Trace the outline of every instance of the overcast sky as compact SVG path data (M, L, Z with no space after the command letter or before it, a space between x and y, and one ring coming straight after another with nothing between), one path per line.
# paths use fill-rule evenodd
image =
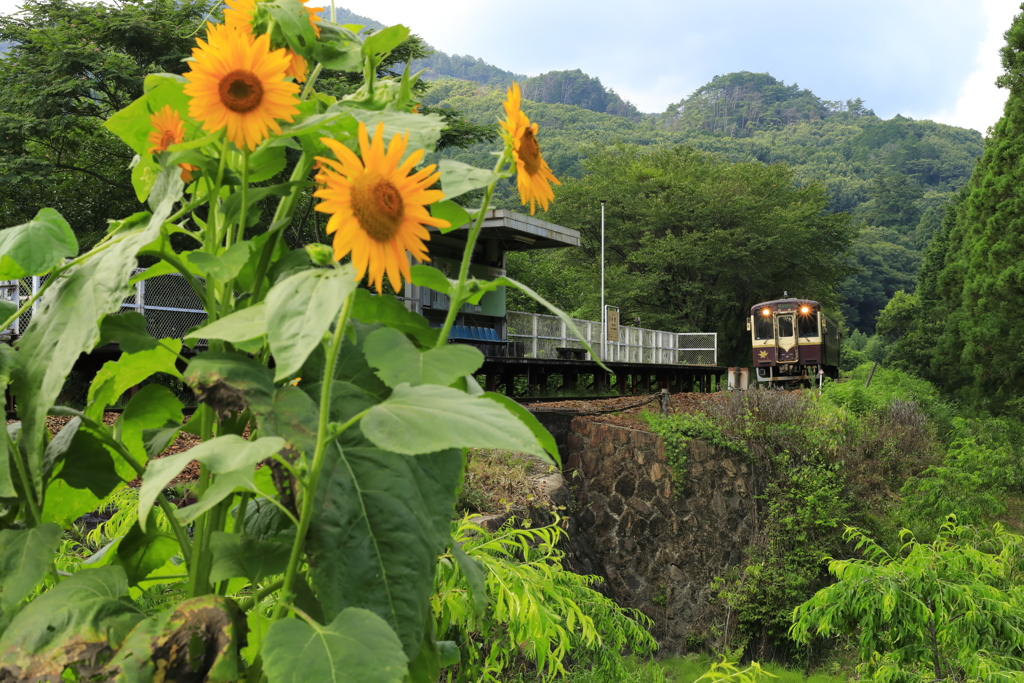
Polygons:
M528 75L578 68L595 77L646 112L660 112L719 74L743 70L767 72L787 83L796 83L829 100L860 98L884 119L899 114L973 128L982 132L999 119L1006 94L992 83L1001 71L997 50L1004 44L1002 35L1020 9L1020 0L734 0L725 3L702 0L519 0L515 3L483 0L338 0L339 5L387 24L404 23L437 48L451 54L473 55L504 69ZM0 0L0 12L12 12L19 0Z

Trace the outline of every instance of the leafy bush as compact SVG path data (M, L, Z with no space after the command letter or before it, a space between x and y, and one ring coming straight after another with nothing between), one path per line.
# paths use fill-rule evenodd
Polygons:
M937 389L927 381L904 372L879 366L875 368L870 385L865 389L864 384L873 365L865 364L857 367L851 374L848 382L832 382L827 384L822 396L826 401L838 406L844 406L859 414L881 411L894 400L916 403L935 424L941 435L945 435L952 426L952 419L957 413L956 407L941 397Z
M790 634L797 643L808 644L817 636L854 636L860 650L860 677L870 680L921 683L928 681L1024 681L1024 612L1021 608L1020 570L1024 551L1024 539L996 525L990 534L959 525L950 517L933 543L920 543L908 532L903 532L905 544L892 555L857 529L847 529L845 538L854 543L863 559L830 561L829 570L838 580L796 609Z
M462 657L457 665L446 670L447 680L464 682L499 681L530 671L544 681L566 674L566 665L572 660L611 680L623 680L630 668L623 654L625 650L642 657L653 652L658 646L647 630L653 622L640 611L622 608L591 587L600 582L600 577L575 574L562 568L563 553L556 547L565 533L557 524L533 529L517 528L513 518L493 534L465 519L453 526L454 547L452 553L442 556L438 564L435 595L431 598L437 635L456 642ZM469 556L460 561L461 552Z
M950 445L941 464L933 466L906 482L902 489L903 500L899 511L901 520L914 531L918 538L934 538L939 526L932 520L954 514L963 524L981 524L990 522L1005 512L1009 492L1020 493L1024 484L1024 451L1024 437L1021 426L1003 419L987 418L954 418Z

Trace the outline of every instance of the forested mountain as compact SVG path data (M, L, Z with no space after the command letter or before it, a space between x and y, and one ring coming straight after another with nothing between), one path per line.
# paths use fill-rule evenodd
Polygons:
M821 100L812 93L763 74L744 72L718 77L658 117L629 118L591 111L573 105L525 102L524 109L540 126L543 153L558 177L581 177L585 172L582 162L604 146L622 144L654 148L686 145L733 162L785 163L791 166L797 187L821 182L828 194L828 211L850 213L862 227L850 254L859 271L842 285L843 311L851 327L872 332L876 316L897 290L913 291L922 252L941 222L945 206L956 190L965 184L983 147L981 135L976 131L898 116L884 121L856 99L841 103ZM479 124L495 120L500 114L504 89L455 79L436 80L424 101L432 106L455 108ZM478 145L466 150L451 150L446 156L485 166L497 145ZM507 208L517 208L512 183L505 183L495 199Z

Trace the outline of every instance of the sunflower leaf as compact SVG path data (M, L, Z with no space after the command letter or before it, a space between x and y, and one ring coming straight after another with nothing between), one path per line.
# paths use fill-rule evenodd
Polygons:
M347 264L339 268L303 270L275 284L266 296L268 340L276 364L275 381L289 379L297 374L313 349L318 346L337 316L341 306L357 284L353 266Z
M379 448L406 455L416 455L438 451L448 448L500 448L546 457L545 449L528 426L504 406L486 397L472 397L457 389L431 384L416 386L400 383L386 400L370 409L360 423L363 434Z
M442 188L446 199L450 200L467 192L487 186L501 178L500 174L482 169L457 161L449 159L442 159L439 164Z
M471 215L461 206L452 201L446 200L430 205L430 210L433 217L448 221L450 225L446 228L438 228L443 234L453 230L466 226L472 219Z
M369 135L373 136L379 122L384 124L384 140L387 144L396 135L409 135L408 144L403 159L416 150L423 149L429 152L434 149L444 129L449 126L439 114L414 114L405 112L383 111L371 111L359 109L352 109L351 114L366 125Z
M234 312L210 324L191 332L185 336L186 340L203 338L216 339L232 342L241 342L257 338L266 334L267 330L266 308L265 303L261 302L257 305Z
M78 244L73 231L68 223L55 209L44 208L39 210L34 218L26 223L0 231L0 279L9 280L44 274L60 263L64 257L72 257L78 254Z

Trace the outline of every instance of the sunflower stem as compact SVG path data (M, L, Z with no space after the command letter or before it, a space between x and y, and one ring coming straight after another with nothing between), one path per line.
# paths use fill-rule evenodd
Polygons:
M287 610L285 605L292 600L293 593L292 588L305 547L305 539L310 526L317 486L329 440L335 439L338 433L332 433L328 439L330 407L335 368L343 342L345 331L355 295L354 290L346 299L342 307L326 359L321 389L317 443L308 479L303 489L299 524L286 571L279 601L271 621L276 621L283 617ZM366 410L348 421L342 428L346 428L362 417Z
M239 225L237 237L234 242L239 243L243 241L247 215L248 182L249 176L249 149L242 149L242 169L241 200ZM230 226L229 228L229 238L230 236Z
M283 230L290 222L302 190L301 186L297 185L292 188L291 193L283 197L280 201L269 230L270 235L262 250L255 274L255 283L253 289L252 303L259 303L263 284L263 280L269 267L271 258ZM304 181L308 177L313 165L313 156L303 151L293 171L289 181Z
M448 336L462 305L471 257L496 185L497 180L493 180L486 188L482 204L477 213L476 220L468 235L460 269L459 277L455 291L452 296L447 316L436 345L439 348L447 343ZM496 162L494 170L498 174L508 157L507 149Z
M307 80L307 81L300 95L300 101L306 101L313 88L314 84L322 70L323 66L322 63L317 63Z

